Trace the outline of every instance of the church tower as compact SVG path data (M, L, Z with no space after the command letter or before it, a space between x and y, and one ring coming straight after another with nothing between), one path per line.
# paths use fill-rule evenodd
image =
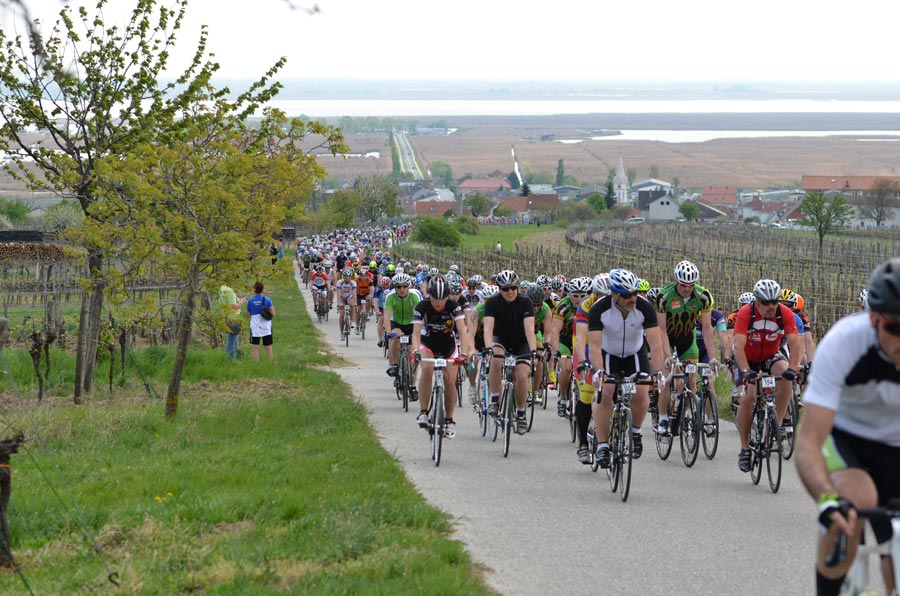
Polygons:
M617 204L627 203L629 199L628 195L629 187L628 178L624 168L622 157L620 153L617 169L613 181L615 195Z

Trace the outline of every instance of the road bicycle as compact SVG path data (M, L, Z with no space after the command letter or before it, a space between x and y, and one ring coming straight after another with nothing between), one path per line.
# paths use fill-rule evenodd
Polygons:
M486 436L491 418L487 412L490 399L490 393L488 381L488 372L492 355L491 351L478 357L478 371L476 375L476 399L473 408L479 419L479 424L482 436ZM496 440L497 432L497 424L493 425L494 431L493 440Z
M461 407L463 402L462 395L462 389L464 381L467 380L466 376L465 367L457 367L457 374L454 382L456 386L457 394L457 406ZM459 341L457 339L456 345L457 349L457 353L460 353Z
M445 390L444 385L444 376L443 372L449 362L464 366L466 360L462 358L422 358L417 355L416 362L432 363L434 367L433 384L431 400L428 412L428 425L427 429L430 435L432 452L431 456L436 466L440 466L443 439L446 431L446 415L444 397Z
M659 432L659 414L657 410L651 411L657 452L661 460L665 460L669 457L675 436L679 436L682 459L686 467L692 467L696 461L700 446L701 412L700 397L688 388L687 381L690 375L695 375L698 369L696 363L684 363L676 359L671 361L672 371L662 384L669 384L670 394L668 406L668 431Z
M697 393L699 406L698 411L701 421L701 441L705 457L710 460L714 458L717 452L719 436L719 426L718 403L712 390L713 380L718 376L718 366L713 367L706 363L698 363L697 367L700 376Z
M361 300L360 303L359 326L358 330L361 336L361 339L364 340L365 336L366 325L368 318L367 304L366 300Z
M800 415L802 411L802 405L801 396L802 392L800 379L796 379L792 384L792 396L786 416L782 424L782 437L784 460L790 460L794 451L794 446L795 430L799 423ZM801 366L800 373L801 378L805 379L808 373L809 368L808 364Z
M394 386L398 400L401 400L404 411L408 411L408 406L410 395L411 370L409 362L408 348L410 341L410 337L406 335L399 336L400 347L400 351L397 374L394 380ZM389 340L397 337L397 333L390 333L385 336Z
M857 509L858 523L862 523L862 519L875 520L889 520L892 530L892 536L890 540L881 545L874 543L858 545L856 556L845 577L841 591L841 595L852 596L877 595L869 580L869 560L872 555L879 555L878 560L887 556L891 557L895 582L900 581L900 499L893 499L884 507ZM833 567L843 562L846 558L848 543L846 535L841 534L840 538L833 551L824 563L828 566ZM900 596L900 590L895 586L891 596Z
M633 421L630 403L636 393L637 385L654 385L656 381L649 379L639 379L640 372L627 376L619 375L606 377L603 382L616 385L616 391L612 394L613 408L610 423L608 439L610 454L610 464L606 471L612 493L618 492L622 501L627 501L630 490L633 456L633 438L632 431ZM591 455L591 469L596 472L599 465L596 452L596 433L589 433L589 447ZM604 371L599 371L602 379Z
M304 288L308 288L309 284L310 275L310 271L308 267L304 267L302 271L302 280L304 284Z
M514 355L508 354L504 356L502 368L502 386L498 413L495 419L495 437L498 430L504 433L503 446L503 456L508 457L511 436L515 430L517 416L515 394L515 367L520 364L531 364L531 357L518 358Z
M765 461L770 488L773 493L777 493L780 486L782 470L783 451L780 424L776 413L775 398L777 381L782 380L782 376L775 376L768 374L761 374L756 381L757 387L757 392L752 415L752 424L750 432L751 467L751 481L756 485L761 480L763 462Z
M575 413L575 406L579 396L579 382L576 378L574 372L574 368L566 372L569 376L568 389L565 396L561 393L562 381L561 377L563 373L560 368L557 374L558 399L565 401L565 411L564 416L567 420L569 425L569 433L571 442L575 442L577 438L577 423ZM562 361L567 359L571 361L574 358L570 355L559 355L557 358L557 364Z
M328 314L329 310L326 303L327 299L324 292L319 292L313 289L315 307L315 311L317 316L317 323L321 324L324 321L328 321Z

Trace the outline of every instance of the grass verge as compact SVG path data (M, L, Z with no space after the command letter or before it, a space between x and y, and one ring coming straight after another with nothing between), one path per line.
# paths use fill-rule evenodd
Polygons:
M253 362L248 356L232 364L222 352L196 348L189 355L178 417L165 421L163 400L150 398L133 387L97 390L84 406L73 406L60 388L36 407L33 398L19 399L7 391L2 402L4 427L24 430L29 442L13 460L13 493L9 513L13 551L34 594L70 594L96 590L125 594L313 594L418 593L490 594L461 544L448 538L452 526L447 516L426 503L373 436L362 405L353 400L338 376L320 367L335 362L320 343L293 282L284 278L267 291L276 304L274 361ZM135 360L162 395L171 354L165 348L142 351ZM0 574L0 594L27 593L18 575L10 572ZM83 538L81 521L103 551L99 556ZM120 589L107 583L105 561L119 575ZM30 384L21 382L22 392L30 396ZM21 358L8 353L3 363ZM68 382L63 372L57 384Z

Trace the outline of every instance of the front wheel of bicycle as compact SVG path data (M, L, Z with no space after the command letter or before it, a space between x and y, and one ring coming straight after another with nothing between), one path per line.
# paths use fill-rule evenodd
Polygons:
M699 450L700 437L699 436L699 412L697 411L696 396L692 391L686 389L683 395L683 405L681 414L680 431L680 436L681 454L684 464L688 467L692 467L696 461Z
M527 432L530 432L533 424L536 405L533 391L529 391L526 403L528 424L527 427Z
M751 480L755 486L760 482L764 457L763 454L766 430L762 427L763 423L758 420L758 416L754 415L753 426L751 430L751 443L750 447L751 451Z
M633 457L632 414L630 408L625 408L620 415L619 446L617 455L613 456L618 458L620 462L619 467L619 491L622 502L626 502L629 495Z
M515 432L514 428L515 424L516 412L515 402L513 394L513 386L507 383L504 389L502 411L502 418L504 427L503 452L504 457L508 457L511 435Z
M707 390L703 392L703 398L701 401L701 408L703 424L701 432L702 443L705 457L710 460L714 458L717 452L719 436L719 420L717 403L711 392Z
M781 441L784 460L790 460L794 451L794 443L795 435L799 419L799 413L798 396L794 395L789 403L788 415L789 419L789 426L781 436Z
M610 427L608 442L610 454L609 457L609 465L606 471L610 486L610 490L614 493L617 491L620 478L620 461L617 456L617 453L621 439L619 435L619 425L614 422ZM616 415L614 411L613 415L614 419Z
M433 390L431 407L433 412L431 429L432 447L432 455L436 467L440 465L442 450L442 442L444 434L445 421L444 408L444 396L442 388L437 387Z
M571 442L575 444L577 437L577 423L576 412L577 394L578 388L574 378L570 378L569 387L567 398L567 416L569 424Z
M657 432L658 424L658 416L654 416L654 430L657 453L661 460L667 460L672 450L673 438L671 431L664 433ZM669 418L669 425L671 426L673 419L672 415Z
M398 396L402 398L402 403L404 411L408 412L409 402L409 365L407 356L405 353L401 353L400 357L399 380L397 388Z
M777 493L780 487L782 472L782 442L779 422L777 421L774 413L770 412L768 419L768 439L766 447L766 460L767 474L770 488L773 493Z

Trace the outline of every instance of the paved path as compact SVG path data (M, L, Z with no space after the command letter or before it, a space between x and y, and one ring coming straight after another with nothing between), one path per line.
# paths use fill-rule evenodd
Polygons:
M701 455L692 469L685 468L676 443L667 462L657 458L648 419L644 427L645 455L634 463L631 493L626 504L612 493L603 470L595 474L576 460L574 447L568 438L568 424L551 410L537 411L532 433L512 437L509 457L504 460L499 439L495 444L480 436L476 416L467 405L457 411L457 437L445 443L440 467L433 466L427 434L415 424L415 406L405 413L393 390L372 325L365 341L352 334L349 347L338 343L338 325L334 317L318 326L334 351L354 364L335 371L345 379L368 409L370 422L386 450L397 458L411 480L430 503L449 513L455 521L457 535L478 563L487 568L486 579L493 588L505 595L585 594L716 595L758 593L786 595L814 594L813 555L815 535L814 508L798 480L793 463L786 461L780 493L771 494L764 471L759 487L737 469L738 437L731 422L723 422L718 456L710 462ZM314 321L309 292L301 290Z

